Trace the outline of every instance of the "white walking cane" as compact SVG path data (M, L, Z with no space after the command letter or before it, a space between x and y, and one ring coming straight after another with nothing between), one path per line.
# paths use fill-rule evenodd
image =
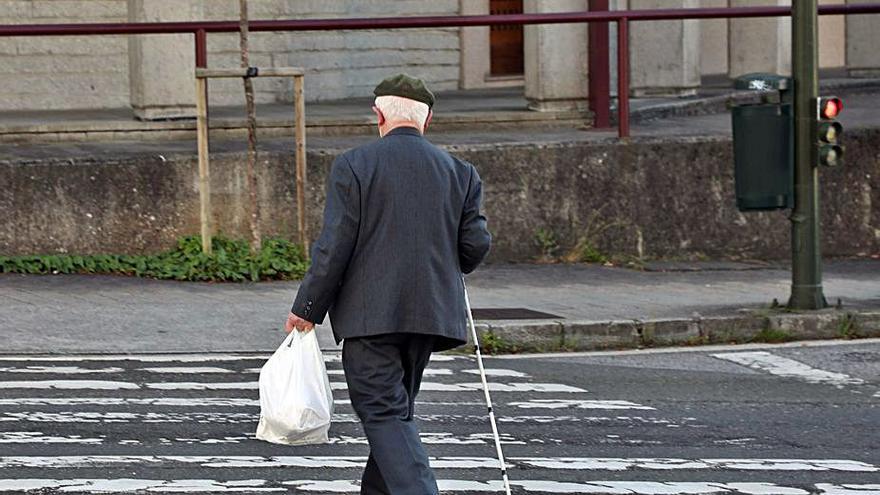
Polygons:
M511 491L499 435L497 427L487 381L482 359L477 333L475 327L468 294L463 275L462 276L462 282L464 289L465 300L467 311L469 325L472 333L478 365L486 401L488 408L488 412L494 437L496 447L506 495L511 495Z

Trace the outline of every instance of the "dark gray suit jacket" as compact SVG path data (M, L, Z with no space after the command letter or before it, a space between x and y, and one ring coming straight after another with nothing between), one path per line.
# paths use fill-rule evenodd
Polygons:
M414 128L401 126L377 141L348 151L334 161L327 182L327 195L322 232L311 250L312 263L301 285L291 310L295 314L311 322L322 323L328 311L337 343L345 338L392 333L415 333L441 336L435 350L454 347L466 341L466 313L461 273L471 273L489 252L491 237L480 209L482 189L480 177L473 166L432 145Z

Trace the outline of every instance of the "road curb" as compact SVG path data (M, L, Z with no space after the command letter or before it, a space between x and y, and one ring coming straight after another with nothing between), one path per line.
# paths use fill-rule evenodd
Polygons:
M705 317L696 315L691 318L605 321L533 320L477 321L476 326L482 349L489 353L531 353L573 351L586 351L691 345L763 342L769 343L805 340L846 339L880 337L880 310L845 310L829 309L810 313L797 313L778 310L755 310L742 315Z

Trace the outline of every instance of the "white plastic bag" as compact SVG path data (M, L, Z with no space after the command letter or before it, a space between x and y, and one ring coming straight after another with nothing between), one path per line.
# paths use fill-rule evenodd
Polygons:
M304 333L293 330L260 370L259 388L261 412L255 438L274 443L293 445L327 443L333 407L333 397L325 365L314 330Z

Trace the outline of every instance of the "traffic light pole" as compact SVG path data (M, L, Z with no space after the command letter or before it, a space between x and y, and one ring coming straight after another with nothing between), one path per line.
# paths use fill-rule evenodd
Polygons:
M792 291L788 306L793 309L820 309L827 306L822 285L822 266L820 244L819 198L817 128L818 68L818 11L817 0L797 0L792 3L792 35L794 90L794 208L790 218L792 226L791 236L792 248Z

